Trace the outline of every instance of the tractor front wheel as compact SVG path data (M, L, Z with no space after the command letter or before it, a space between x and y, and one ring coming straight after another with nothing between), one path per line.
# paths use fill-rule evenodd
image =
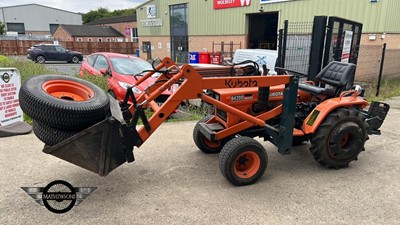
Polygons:
M247 185L252 184L259 180L264 173L267 167L268 158L265 150L259 142L250 137L240 136L233 139L227 142L225 146L223 147L219 157L219 167L221 172L226 179L234 185L239 186Z
M315 160L319 162L320 164L329 168L334 168L336 169L346 167L354 160L356 160L360 152L364 150L364 144L368 138L367 129L367 125L364 120L365 120L364 116L352 109L339 108L329 114L321 124L311 139L311 146L310 150L313 155Z
M216 141L211 141L206 138L200 131L200 123L202 123L206 122L212 118L213 116L211 115L209 115L202 118L202 119L198 121L194 128L193 133L193 139L197 147L203 152L209 154L215 153L219 153L221 151L221 147L222 148L220 143Z

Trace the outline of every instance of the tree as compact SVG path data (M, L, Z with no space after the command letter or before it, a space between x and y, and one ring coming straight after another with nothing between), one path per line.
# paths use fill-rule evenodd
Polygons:
M101 7L96 10L92 10L82 15L83 22L84 24L98 19L112 17L130 15L134 15L136 14L136 10L132 8L128 9L122 9L118 10L110 11L106 8L103 8Z
M1 20L0 22L0 35L3 35L5 32L5 25Z
M108 16L110 13L110 11L106 8L100 7L96 10L92 10L85 14L83 14L82 19L83 19L83 23L87 23L98 19L108 17Z

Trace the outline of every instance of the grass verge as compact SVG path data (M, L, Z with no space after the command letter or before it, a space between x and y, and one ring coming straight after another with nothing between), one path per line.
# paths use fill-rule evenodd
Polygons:
M370 84L372 83L364 84L363 87L366 90L365 97L369 102L374 101L382 101L389 98L397 96L400 96L400 77L398 78L386 79L382 80L381 85L379 91L379 96L376 96L377 84L378 83Z

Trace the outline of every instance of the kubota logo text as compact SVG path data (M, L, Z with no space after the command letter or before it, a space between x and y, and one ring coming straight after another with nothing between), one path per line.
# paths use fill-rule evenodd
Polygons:
M248 79L243 81L239 79L227 79L229 80L225 80L225 86L229 87L230 88L250 87L257 87L258 83L256 80Z

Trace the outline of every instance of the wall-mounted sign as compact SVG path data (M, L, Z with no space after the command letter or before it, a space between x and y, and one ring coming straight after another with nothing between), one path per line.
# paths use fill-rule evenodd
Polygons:
M147 18L155 18L156 16L156 6L154 5L148 5L147 8L146 15L147 13Z
M149 19L147 20L141 20L142 26L145 27L161 26L162 26L162 19Z
M23 114L21 109L19 105L19 99L18 95L21 85L20 74L18 70L14 68L0 68L0 126L4 126L9 125L16 122L23 122Z
M221 9L228 8L239 7L250 6L251 2L251 0L214 0L214 9Z
M131 29L129 28L125 28L125 35L131 35Z
M260 4L274 3L279 2L294 1L292 0L260 0Z

